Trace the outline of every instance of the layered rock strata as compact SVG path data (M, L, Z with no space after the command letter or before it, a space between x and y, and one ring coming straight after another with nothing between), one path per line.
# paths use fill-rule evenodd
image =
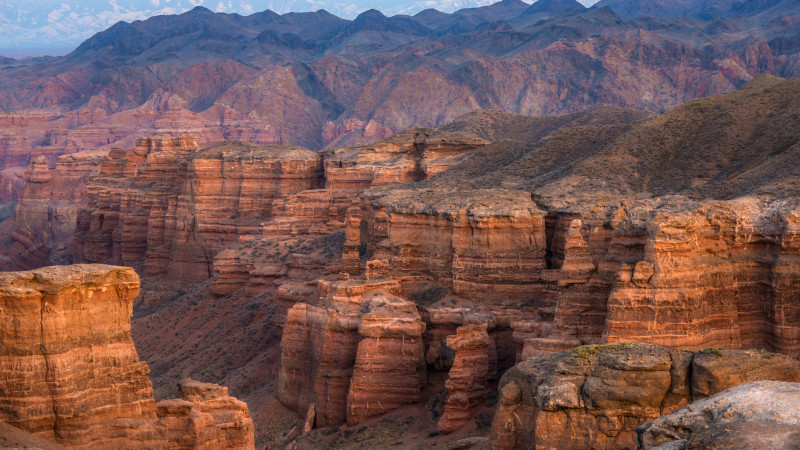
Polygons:
M100 175L90 184L88 205L79 215L75 243L76 257L82 260L116 262L138 267L148 276L170 275L174 281L204 281L211 277L213 258L219 250L237 243L240 237L259 234L262 222L271 219L274 199L318 186L320 182L321 161L318 155L302 148L260 146L231 142L200 150L196 138L186 136L181 138L140 140L135 148L129 151L112 151L104 162Z
M349 425L357 424L406 404L415 403L421 401L421 389L426 380L426 375L422 334L425 328L415 305L400 297L385 295L375 295L370 298L367 307L368 312L361 317L359 333L362 338L358 345L347 400L347 421Z
M639 449L669 448L679 450L690 448L721 449L733 448L748 449L791 449L800 447L800 411L797 407L800 402L800 384L769 381L762 381L742 385L724 391L641 425L637 430Z
M234 449L246 449L255 448L253 423L246 404L228 395L228 388L214 384L198 382L187 378L179 383L180 398L163 400L156 404L159 421L166 429L166 436L170 448L193 449L205 449L209 450L225 448Z
M366 243L366 259L388 259L393 277L423 274L451 287L454 293L470 298L481 298L489 304L525 298L537 306L517 322L518 355L531 355L568 349L581 344L633 340L680 348L698 349L710 346L745 349L764 348L792 355L800 354L800 311L791 300L798 290L796 267L797 201L766 201L748 197L727 201L692 201L679 196L576 207L573 211L544 213L524 192L493 190L446 194L422 189L368 190L360 210L358 242Z
M495 345L490 340L486 324L459 327L456 334L448 337L445 344L455 352L453 365L449 372L445 386L448 392L448 396L443 414L438 423L438 430L442 433L449 433L466 424L471 417L470 410L484 402L488 394L487 383L489 376L489 347Z
M139 293L139 277L131 268L97 265L73 265L42 268L31 272L0 272L0 319L4 331L0 355L0 393L0 420L45 439L74 448L162 448L166 447L185 448L253 448L253 429L246 406L228 396L224 387L186 385L179 409L156 406L146 362L140 361L130 335L130 321L133 299ZM193 425L181 428L177 423ZM204 395L204 389L214 395Z
M591 447L628 448L635 446L637 426L689 403L733 386L753 381L770 380L797 382L800 378L800 362L792 358L764 352L750 352L712 349L698 353L636 343L622 343L603 346L583 346L570 351L545 355L523 361L508 371L499 382L500 398L492 432L492 448L587 448Z
M49 169L47 159L43 156L35 158L24 172L25 187L15 208L14 223L4 254L0 255L0 264L7 270L26 270L54 263L72 263L72 244L78 212L86 197L87 179L98 172L100 162L107 152L107 150L79 152L59 157L53 169Z
M278 387L278 399L293 410L305 413L314 403L316 427L343 423L356 424L405 404L419 401L421 389L425 381L425 357L422 336L425 326L414 304L393 294L399 293L400 284L396 281L384 279L368 280L351 279L333 282L319 281L322 303L319 307L300 302L289 310L281 346L281 362Z
M471 297L495 297L514 298L544 296L543 272L546 268L545 214L526 192L493 190L469 192L455 192L428 202L425 192L396 189L384 194L380 191L365 193L364 219L366 223L364 240L370 259L387 259L395 274L423 273L452 288L453 292Z

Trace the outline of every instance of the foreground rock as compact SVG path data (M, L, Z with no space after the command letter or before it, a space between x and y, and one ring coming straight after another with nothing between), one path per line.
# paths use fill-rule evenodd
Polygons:
M639 449L667 448L677 450L692 448L717 449L795 449L800 447L800 384L768 381L745 384L729 389L713 396L693 403L672 413L646 423L637 428Z
M183 448L253 447L253 426L245 405L227 396L225 387L185 385L179 407L156 406L146 362L140 361L130 336L130 320L133 298L139 293L139 278L131 268L98 265L52 266L29 272L0 272L0 321L3 331L0 349L0 420L45 439L71 447L157 448L167 446ZM184 428L174 426L175 422L193 425ZM194 436L184 436L189 430Z
M643 423L670 412L690 402L740 384L761 380L800 381L800 362L794 359L770 353L717 350L696 353L643 344L624 343L604 346L588 346L528 359L516 365L503 376L499 384L500 399L492 432L492 449L528 448L533 444L537 448L632 448L636 441L636 428ZM710 380L725 380L716 385Z

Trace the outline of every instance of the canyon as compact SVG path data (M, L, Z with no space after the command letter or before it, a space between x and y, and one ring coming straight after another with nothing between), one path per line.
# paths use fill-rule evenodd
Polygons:
M363 447L523 448L656 447L674 437L688 447L717 437L727 426L787 442L798 431L791 417L778 424L773 437L763 433L787 407L778 400L767 413L747 399L791 392L800 381L800 139L800 89L792 3L748 12L743 4L709 18L691 9L689 17L647 16L608 0L593 8L548 0L529 6L510 0L455 14L386 17L369 10L350 23L324 13L227 15L204 10L116 25L44 68L35 61L2 63L2 105L0 245L0 284L2 335L0 423L68 447L284 448ZM735 419L713 422L697 411L717 411L731 404L748 409Z
M499 378L517 363L586 345L633 341L698 351L705 348L760 349L797 357L800 331L796 301L797 215L793 166L788 165L737 197L719 198L746 177L793 158L799 147L796 134L759 132L761 126L791 119L796 112L797 81L760 77L740 91L687 104L661 115L603 106L563 116L531 117L493 111L471 113L440 129L409 129L378 142L314 153L301 148L227 142L203 148L193 136L144 138L131 150L112 150L102 158L97 174L86 180L86 204L77 208L73 258L80 261L131 265L144 275L132 332L142 357L150 363L158 398L176 395L176 382L189 376L225 385L250 404L260 442L327 445L318 429L375 422L422 404L432 408L432 413L414 412L415 436L436 432L435 442L448 443L475 432L487 435L486 412ZM637 177L609 170L600 190L585 168L608 167L656 142L679 161L686 141L681 133L691 133L710 156L740 141L740 175L705 168L702 185L691 169L674 172L667 185L648 180L651 192L633 185ZM754 101L771 115L730 137L720 137L714 122L752 113ZM625 422L627 441L632 442L636 426L682 405L676 401ZM547 175L523 169L533 159L551 174L552 167L570 167L570 171ZM637 169L660 174L670 169L643 157ZM786 149L773 160L759 156L766 146ZM586 155L569 150L588 141L600 145ZM560 196L567 182L574 195ZM308 420L296 423L292 411Z

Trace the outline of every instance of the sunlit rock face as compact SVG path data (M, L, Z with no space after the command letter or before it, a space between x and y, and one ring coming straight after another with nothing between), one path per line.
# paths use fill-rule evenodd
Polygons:
M139 359L130 334L130 319L134 297L139 294L139 278L133 269L107 265L74 265L43 268L28 272L0 272L0 320L3 324L2 349L0 353L0 373L4 374L0 383L0 419L35 435L72 448L253 448L253 425L246 405L228 395L225 387L188 381L181 383L182 398L155 403L147 364Z

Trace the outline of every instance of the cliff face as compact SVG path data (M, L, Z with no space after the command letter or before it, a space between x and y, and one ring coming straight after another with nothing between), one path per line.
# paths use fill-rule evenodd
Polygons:
M321 427L343 423L356 424L405 404L419 401L421 389L425 379L424 349L421 335L425 327L414 304L392 294L399 292L399 282L378 279L328 282L320 282L322 304L315 307L301 302L289 310L282 343L281 364L278 382L278 400L296 411L305 412L313 403L316 413L316 426Z
M88 179L99 171L100 162L107 153L101 150L80 152L59 157L53 169L49 169L46 158L41 156L32 161L23 174L25 182L25 188L16 206L13 225L3 257L2 267L7 270L25 270L56 263L72 263L72 244L78 212L86 197Z
M365 234L360 241L367 243L367 250L372 258L388 260L393 274L423 273L448 286L457 294L472 297L482 296L529 297L543 294L546 244L544 212L531 199L529 194L517 191L492 190L468 192L453 192L451 196L427 202L424 191L394 190L385 195L367 193L364 216Z
M139 292L138 275L131 269L106 266L79 266L46 267L33 272L11 272L0 274L2 290L4 343L2 357L4 378L3 420L46 439L74 446L109 445L125 446L129 442L141 441L146 446L155 444L157 417L147 365L139 359L130 336L130 319L133 299Z
M689 403L740 384L761 380L796 381L800 378L800 363L792 358L761 352L752 352L711 350L695 353L642 344L624 343L604 346L578 347L568 352L556 353L526 360L509 370L499 382L500 397L492 432L492 449L540 447L577 448L597 447L614 448L630 448L636 445L636 427ZM725 381L709 388L711 379Z
M139 279L133 269L98 265L77 265L42 268L31 272L7 272L0 274L0 300L2 304L3 340L0 369L3 374L0 390L4 396L0 401L0 419L35 435L74 448L159 448L175 444L185 448L215 448L201 445L183 445L185 429L166 425L162 408L155 403L147 364L139 359L130 334L130 319L133 301L139 291ZM228 396L224 388L216 387L216 395L203 397L187 392L182 401L189 407L170 413L176 420L195 421L193 429L207 440L231 447L252 446L252 422L245 406ZM219 411L208 418L196 418L195 408ZM167 428L175 428L176 433L167 433Z
M146 276L159 276L170 272L173 281L204 281L211 276L211 265L215 254L224 247L238 242L239 237L259 233L261 222L271 218L274 199L296 192L317 187L320 182L321 161L317 154L300 148L266 147L234 143L223 144L200 150L196 138L188 137L171 139L143 139L130 151L113 150L103 163L100 175L92 180L89 188L88 205L79 214L75 240L76 258L89 261L115 262L140 268Z

